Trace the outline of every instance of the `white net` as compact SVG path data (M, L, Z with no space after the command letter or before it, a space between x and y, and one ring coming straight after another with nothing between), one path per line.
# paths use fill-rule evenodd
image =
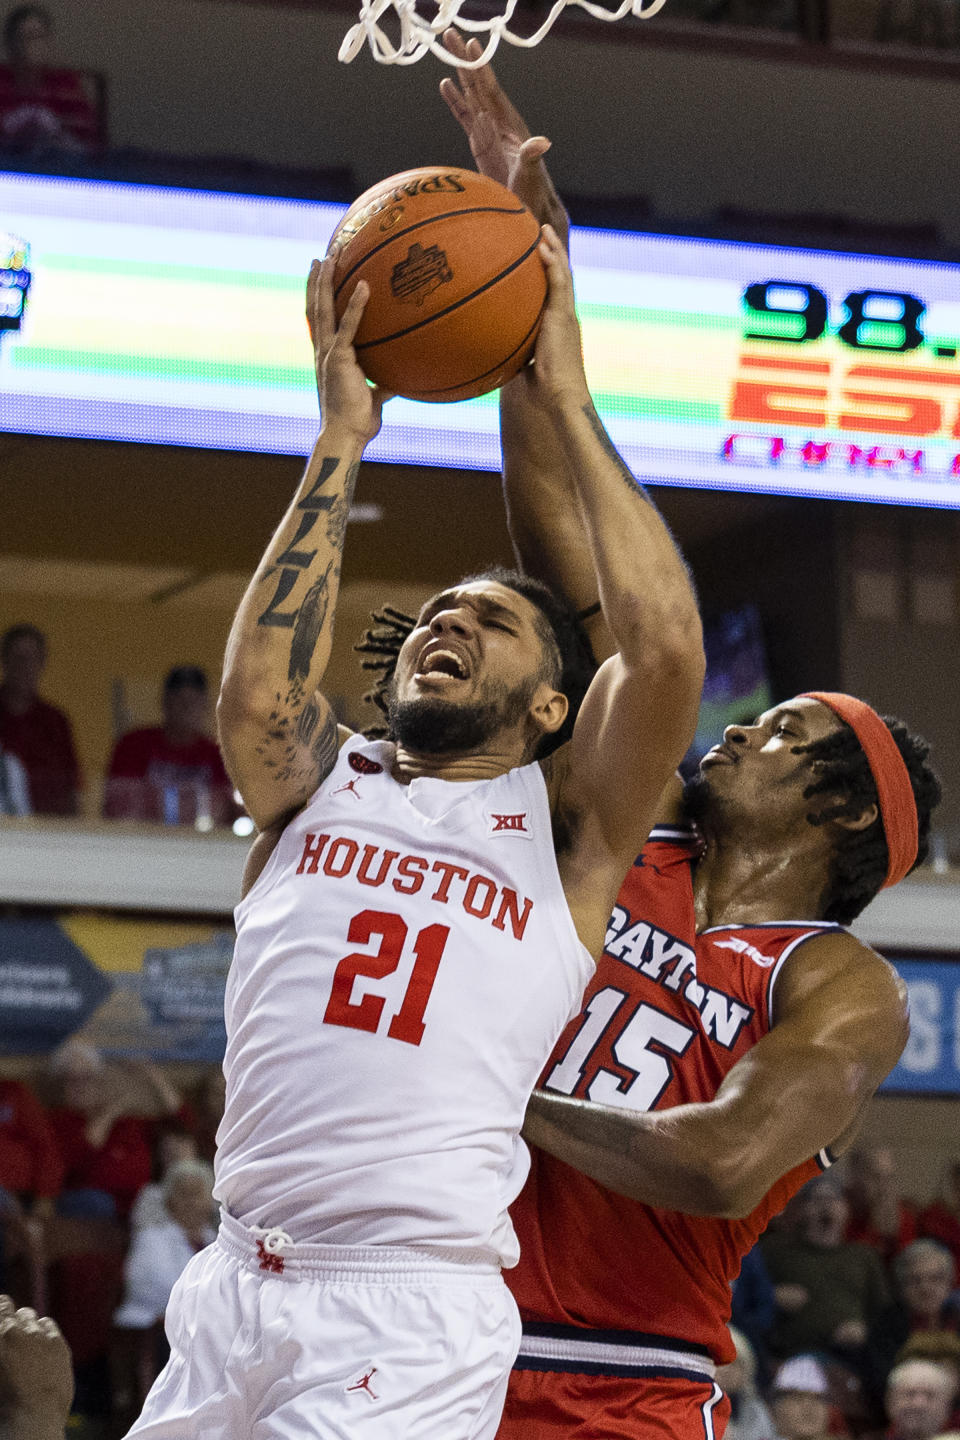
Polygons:
M345 36L338 54L340 62L348 63L356 57L367 41L377 63L409 65L417 62L429 51L447 64L472 69L487 64L502 39L513 45L528 48L539 44L564 9L576 5L595 18L606 21L616 21L630 14L638 18L650 18L662 9L667 0L625 0L613 10L586 0L556 0L545 20L533 34L522 37L511 30L509 26L519 0L508 0L503 14L474 21L459 13L460 0L440 0L436 16L431 21L418 14L415 0L362 0L359 20ZM467 34L489 33L481 56L470 61L453 54L442 44L443 31L453 25ZM399 19L399 44L392 41L381 23L387 16L394 30Z

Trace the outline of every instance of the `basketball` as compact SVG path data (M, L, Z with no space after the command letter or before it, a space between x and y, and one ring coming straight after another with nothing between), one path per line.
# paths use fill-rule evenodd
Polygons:
M404 397L446 403L485 394L509 381L532 355L547 292L546 273L538 252L540 227L534 216L511 191L483 175L466 170L428 167L407 171L379 182L356 200L335 230L327 252L336 256L334 280L336 315L338 323L359 280L367 281L371 291L354 343L359 362L370 380Z

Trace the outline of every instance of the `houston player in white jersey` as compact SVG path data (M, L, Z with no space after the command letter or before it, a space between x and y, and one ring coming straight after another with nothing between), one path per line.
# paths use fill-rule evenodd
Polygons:
M228 644L218 723L229 770L260 830L248 863L227 997L226 1112L218 1137L217 1188L224 1216L218 1241L187 1267L166 1312L171 1358L131 1433L155 1440L256 1440L306 1436L390 1440L484 1440L494 1434L519 1336L518 1315L499 1274L518 1255L507 1209L524 1181L529 1159L519 1136L526 1100L591 971L622 876L694 728L704 665L699 618L686 568L659 516L610 443L589 398L565 249L547 227L541 245L550 294L528 383L551 415L576 481L576 502L616 650L591 680L568 742L555 749L571 708L565 682L573 631L551 593L509 576L463 581L430 600L400 651L391 687L389 739L370 742L339 729L320 687L329 654L347 513L363 448L379 429L384 395L366 384L351 344L368 292L361 283L336 329L329 262L312 267L307 296L324 425L301 484L241 604Z

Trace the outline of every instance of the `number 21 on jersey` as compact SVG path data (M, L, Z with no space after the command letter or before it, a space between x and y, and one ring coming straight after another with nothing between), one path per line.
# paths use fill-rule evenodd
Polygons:
M365 910L352 917L346 937L351 944L369 944L377 936L379 943L375 953L353 952L338 962L323 1022L375 1033L379 1032L386 1002L384 996L369 993L353 1000L354 981L358 978L382 979L394 973L400 965L408 938L408 925L396 913ZM386 1031L387 1037L415 1045L420 1045L424 1032L424 1016L449 933L449 927L434 923L422 929L412 941L413 966L400 1008L393 1016Z

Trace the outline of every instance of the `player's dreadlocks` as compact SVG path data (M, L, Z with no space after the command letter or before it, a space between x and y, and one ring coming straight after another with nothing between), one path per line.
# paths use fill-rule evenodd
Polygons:
M461 584L490 580L513 590L531 602L537 612L538 626L545 653L544 676L568 699L568 714L560 730L541 739L535 758L543 758L570 738L576 716L597 667L587 637L577 616L564 599L537 580L510 569L495 567L484 572L466 577ZM416 624L416 619L388 605L372 614L373 625L353 648L365 657L361 662L363 669L380 672L373 687L363 698L379 710L386 721L389 708L389 693L400 649ZM378 723L364 732L370 739L389 736L388 723Z
M806 817L811 825L821 825L838 818L855 818L878 799L876 786L864 752L853 730L844 722L839 730L809 745L794 748L794 753L808 755L817 778L804 792L804 799L823 794L837 795L836 803ZM862 830L842 830L835 849L831 877L822 919L848 925L880 891L888 870L888 848L881 819ZM927 762L929 746L921 737L911 734L901 720L883 716L907 767L917 807L919 843L916 865L921 865L928 853L931 812L941 799L941 785Z

